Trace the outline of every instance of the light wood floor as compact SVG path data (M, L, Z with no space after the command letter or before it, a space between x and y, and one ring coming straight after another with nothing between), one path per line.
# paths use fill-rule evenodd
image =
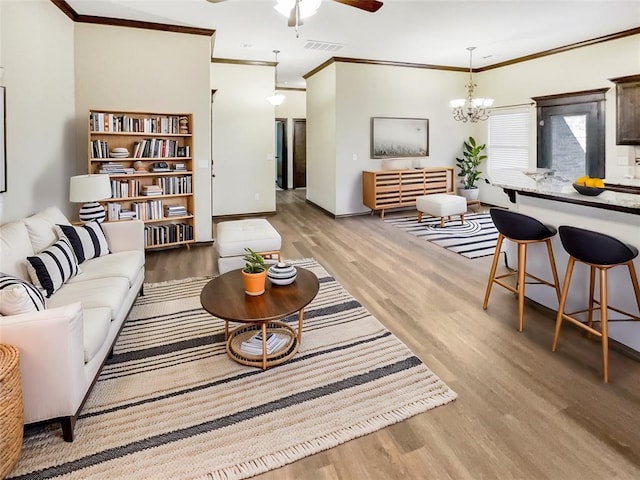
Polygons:
M599 343L565 324L557 353L551 353L554 317L549 311L527 302L523 334L516 331L516 299L506 290L495 285L487 311L481 309L491 257L470 260L389 226L376 215L334 219L304 201L304 190L278 192L277 214L268 218L282 236L284 258L315 257L343 286L398 337L460 396L456 401L390 427L259 476L261 480L318 479L640 479L640 363L616 351L610 353L610 384L602 383L600 373L601 360ZM217 273L212 245L147 253L147 281L151 282Z

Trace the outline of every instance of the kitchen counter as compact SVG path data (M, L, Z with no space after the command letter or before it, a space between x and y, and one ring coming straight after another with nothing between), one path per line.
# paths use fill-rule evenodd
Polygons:
M569 225L607 234L640 249L640 194L629 193L606 190L598 196L592 197L579 194L570 183L551 176L537 181L520 171L501 170L490 174L489 179L492 185L502 188L509 196L512 203L509 208L514 211L529 215L551 226ZM630 312L638 313L628 269L624 267L615 267L609 271L609 304ZM571 312L586 308L588 300L589 270L585 264L577 263L574 271L566 309ZM609 337L640 354L640 322L626 321L612 321L609 325ZM527 268L532 274L550 280L551 275L544 245L531 244L528 249ZM525 296L557 312L558 304L553 288L532 284L527 286ZM563 281L568 257L557 234L552 241L560 281ZM517 263L517 252L513 242L506 242L505 248L508 265L513 268ZM634 190L640 183L637 179L627 179L626 186ZM634 261L635 269L640 273L640 258ZM621 317L610 311L610 320ZM605 185L612 183L605 180Z
M502 188L510 195L511 202L515 201L514 194L509 192L518 192L522 195L529 196L535 196L565 202L640 215L640 179L622 179L615 181L605 181L606 190L597 196L589 196L578 193L573 187L571 182L552 176L545 177L535 180L521 171L504 169L491 172L489 180L492 185ZM627 193L637 188L639 193Z

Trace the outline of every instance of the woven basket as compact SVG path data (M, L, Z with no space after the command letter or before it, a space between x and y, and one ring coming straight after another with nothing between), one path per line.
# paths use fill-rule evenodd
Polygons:
M17 348L4 344L0 344L0 478L4 478L13 468L19 456L22 447L24 415L23 411L20 370L19 365L19 352Z

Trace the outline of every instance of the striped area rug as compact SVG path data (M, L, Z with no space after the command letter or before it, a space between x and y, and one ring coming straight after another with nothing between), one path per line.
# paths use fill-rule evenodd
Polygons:
M118 341L113 359L106 365L76 425L76 441L65 443L58 425L27 429L22 454L10 478L136 479L243 479L284 465L455 400L456 395L314 260L299 260L292 263L311 270L320 278L320 292L305 311L304 333L298 354L288 362L265 371L237 364L225 354L223 322L207 314L200 306L199 295L208 277L145 286L145 296L138 299ZM285 320L296 326L297 314Z
M440 228L440 218L423 217L422 222L417 223L417 214L399 217L387 217L384 221L407 232L471 259L494 254L497 240L498 232L494 225L489 213L473 213L465 215L465 223L461 225L459 216L452 216L450 220L445 222L445 228Z

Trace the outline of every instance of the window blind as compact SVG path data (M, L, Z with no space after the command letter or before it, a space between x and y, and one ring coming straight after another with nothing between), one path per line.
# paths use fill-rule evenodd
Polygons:
M512 111L503 113L492 113L488 121L488 138L487 147L488 161L487 166L489 171L499 169L512 169L527 170L529 165L529 111Z

